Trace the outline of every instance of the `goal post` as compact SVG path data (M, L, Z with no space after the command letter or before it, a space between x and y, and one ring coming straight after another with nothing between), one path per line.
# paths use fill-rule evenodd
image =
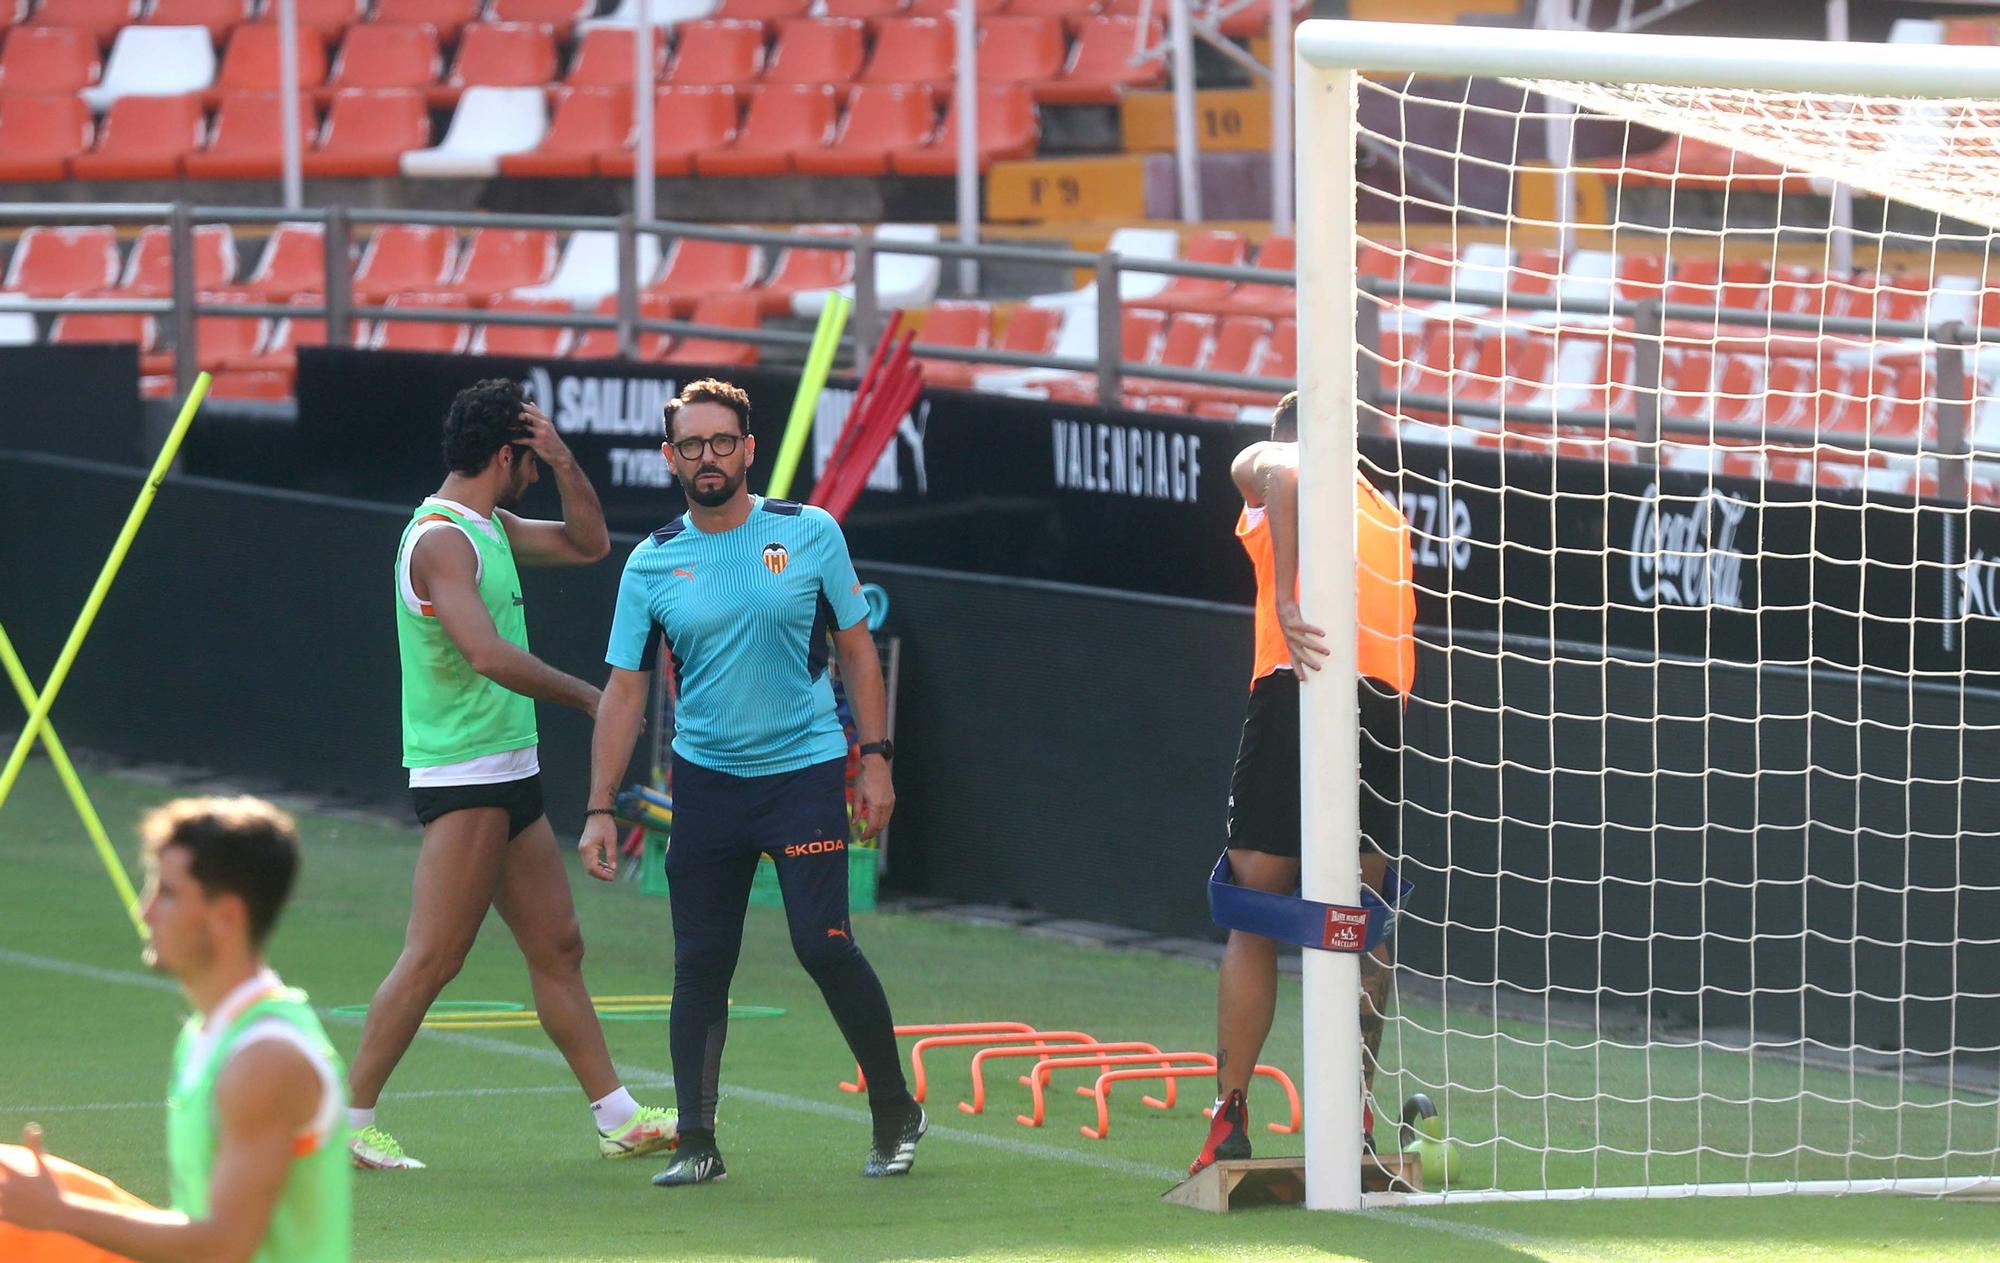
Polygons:
M1326 634L1329 662L1302 690L1303 896L1336 905L1358 903L1361 726L1353 688L1314 685L1356 676L1355 469L1394 497L1399 477L1419 550L1419 623L1433 629L1472 608L1479 626L1425 631L1403 762L1444 788L1399 803L1422 961L1403 965L1373 1088L1377 1144L1392 1149L1404 1089L1426 1089L1466 1170L1415 1198L1363 1194L1359 958L1308 950L1304 965L1307 1206L1351 1210L1367 1202L1813 1192L1999 1193L2000 1111L1984 1023L2000 984L1964 985L2000 951L2000 877L1959 848L2000 841L1979 812L2000 804L2000 780L1967 751L2000 729L2000 678L1965 679L1991 590L1975 540L2000 537L2000 449L1980 447L1975 423L2000 364L1979 354L2000 224L2000 50L1308 20L1295 33L1302 609ZM1539 98L1621 140L1561 162L1609 187L1597 220L1527 206L1523 191L1549 164L1477 149L1481 128L1506 108L1412 87L1423 77L1497 81L1518 92L1517 146ZM1868 275L1833 273L1836 187L1882 202L1860 233ZM1651 742L1643 810L1631 811L1616 740ZM1596 790L1565 764L1561 745L1579 722L1597 734ZM1371 189L1356 168L1413 155L1443 164ZM1840 832L1907 850L1899 880L1879 850L1832 859ZM1458 586L1459 553L1502 557L1487 589ZM1862 556L1846 557L1820 534L1833 513L1852 514ZM1463 521L1455 462L1470 452L1498 471L1470 491ZM1420 108L1463 120L1414 137L1383 124ZM1600 941L1560 925L1559 905L1591 903ZM1540 938L1536 968L1508 972L1508 935ZM1901 900L1902 938L1867 924L1879 896ZM1843 566L1876 567L1867 604L1833 580ZM1644 169L1633 146L1656 130L1669 138L1666 164ZM1929 948L1946 952L1956 992L1931 994ZM1855 927L1844 941L1813 919L1841 899ZM1496 923L1460 932L1455 909L1487 899ZM1547 854L1517 873L1505 858L1541 830ZM1432 463L1414 500L1403 443ZM1726 156L1716 171L1682 165L1694 143ZM1492 834L1469 867L1454 850L1460 834ZM1719 648L1747 626L1768 657ZM1570 956L1595 957L1587 984L1566 983ZM1888 742L1904 783L1868 763ZM1882 584L1899 592L1898 623L1878 611ZM1901 793L1900 824L1883 827L1881 799ZM1715 204L1707 222L1679 220L1702 197ZM1457 697L1454 683L1475 679L1494 696ZM1934 903L1950 927L1916 926ZM1750 858L1710 857L1720 838ZM1396 222L1363 222L1370 199ZM1509 813L1525 783L1538 805ZM1474 196L1487 174L1505 197Z

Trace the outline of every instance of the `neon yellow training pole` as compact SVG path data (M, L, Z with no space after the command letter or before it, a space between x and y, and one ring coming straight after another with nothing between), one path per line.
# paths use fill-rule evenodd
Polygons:
M802 374L780 450L766 494L775 498L784 498L788 495L812 427L814 414L840 340L852 301L836 290L830 294L823 309ZM4 789L0 789L0 800L4 800Z
M176 456L211 382L209 373L199 374L126 520L45 685L34 706L0 776L0 806L4 806L60 690L153 501Z
M62 782L83 825L117 891L126 912L143 942L149 935L139 911L138 896L90 799L52 724L44 722L41 737L53 767ZM32 681L4 629L0 626L0 661L24 706L32 710L36 702Z

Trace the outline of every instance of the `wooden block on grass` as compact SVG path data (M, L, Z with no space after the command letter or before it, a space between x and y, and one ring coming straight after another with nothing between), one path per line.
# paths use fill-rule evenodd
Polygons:
M1163 1202L1216 1213L1259 1206L1304 1204L1305 1190L1304 1158L1286 1157L1217 1162L1161 1195ZM1412 1155L1397 1153L1363 1156L1363 1192L1421 1192L1421 1162Z

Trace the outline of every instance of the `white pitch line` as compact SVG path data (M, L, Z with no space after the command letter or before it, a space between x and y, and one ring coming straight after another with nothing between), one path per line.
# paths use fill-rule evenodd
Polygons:
M1069 1149L1051 1144L969 1131L933 1120L929 1134L946 1140L1074 1166L1083 1166L1158 1181L1177 1182L1183 1174L1175 1168ZM172 991L180 990L173 981L147 973L112 969L0 947L0 962L121 985ZM1396 1211L1368 1211L1361 1214L1389 1216L1408 1228L1528 1249L1544 1249L1554 1244L1521 1234ZM790 1111L862 1123L872 1121L868 1111L756 1088L726 1087L721 1095ZM555 1048L521 1044L476 1034L427 1028L425 1034L432 1040L565 1068L566 1062ZM620 1062L614 1068L634 1086L672 1087L672 1075L664 1070ZM448 1089L384 1094L391 1097L503 1095L511 1092L572 1091L572 1085L541 1089ZM124 1105L84 1106L39 1108L116 1109ZM146 1102L143 1108L160 1108L159 1102Z

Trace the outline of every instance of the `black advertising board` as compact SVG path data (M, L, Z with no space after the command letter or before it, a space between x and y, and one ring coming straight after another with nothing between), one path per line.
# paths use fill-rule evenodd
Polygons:
M1686 472L1364 437L1363 456L1382 482L1392 483L1413 529L1420 620L1436 642L1467 632L1637 655L1951 675L2000 663L2000 512L1927 507ZM919 399L846 523L854 554L871 560L1241 605L1251 598L1251 573L1232 535L1239 503L1228 464L1261 427L936 389ZM683 507L658 449L660 404L705 369L571 361L538 362L306 349L301 355L299 440L315 488L412 504L438 482L437 426L455 390L482 377L504 374L528 382L592 477L615 530L650 531ZM753 396L760 468L769 469L798 379L787 371L727 370ZM836 378L820 400L811 452L792 493L803 497L832 447L852 398L851 383Z
M1251 581L1231 534L1239 501L1231 487L1228 462L1259 428L934 389L912 409L846 523L853 553L875 560L1244 604L1252 598ZM760 490L778 449L798 380L792 372L570 361L523 361L304 349L300 355L299 435L315 489L413 504L440 480L437 429L455 391L483 377L510 376L527 383L593 480L614 530L653 530L685 507L660 452L660 406L688 380L724 375L751 393L758 455L751 486ZM852 400L852 381L835 378L819 400L813 442L790 494L804 499L835 442Z

